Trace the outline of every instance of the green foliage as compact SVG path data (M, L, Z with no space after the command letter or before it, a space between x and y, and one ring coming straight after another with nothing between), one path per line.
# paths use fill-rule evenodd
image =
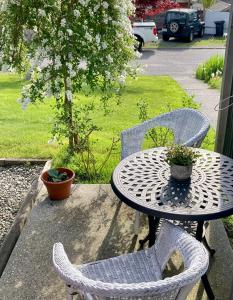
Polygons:
M192 148L180 145L173 145L168 149L166 153L166 157L165 161L170 165L174 165L189 166L193 164L199 156L199 155L192 150Z
M208 83L210 87L214 89L219 89L220 91L222 82L222 77L218 76L216 77L214 77L210 79Z
M60 182L64 181L68 179L68 174L65 172L61 172L57 169L51 169L49 170L48 171L48 181L53 182Z
M210 80L214 78L221 78L222 76L224 65L224 57L219 55L214 55L204 63L199 65L197 68L196 73L196 78L204 81L208 83L209 83Z

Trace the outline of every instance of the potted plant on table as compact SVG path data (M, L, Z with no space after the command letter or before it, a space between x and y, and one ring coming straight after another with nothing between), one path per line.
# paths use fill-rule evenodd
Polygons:
M174 145L168 149L166 153L166 157L165 161L170 165L171 177L177 180L185 180L189 179L192 173L192 169L193 165L196 161L196 159L200 156L193 149L185 146L179 145Z
M69 197L71 192L71 187L75 174L72 170L65 168L58 168L54 169L51 169L47 171L46 171L42 174L41 179L45 185L47 189L49 196L51 200L61 200L65 199Z

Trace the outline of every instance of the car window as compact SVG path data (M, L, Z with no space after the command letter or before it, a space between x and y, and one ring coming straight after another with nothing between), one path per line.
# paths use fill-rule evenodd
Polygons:
M169 24L169 22L174 21L185 22L186 20L186 14L181 12L169 12L166 17L166 20Z
M194 12L193 14L194 18L193 16L194 21L197 21L198 17L197 12Z

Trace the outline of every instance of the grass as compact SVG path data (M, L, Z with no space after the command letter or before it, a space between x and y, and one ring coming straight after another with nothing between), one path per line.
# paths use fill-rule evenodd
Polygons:
M229 216L229 217L223 219L223 222L228 235L231 246L233 249L233 216Z
M226 38L222 37L207 37L203 38L195 38L193 42L189 43L182 40L174 39L170 39L170 40L166 42L161 39L159 39L158 43L148 43L144 46L147 48L156 48L160 49L169 48L190 48L215 47L225 47L226 45Z
M220 55L215 55L211 57L207 60L207 61L199 65L198 66L196 70L196 78L205 82L212 88L219 89L221 88L222 76L224 65L224 56Z
M76 158L69 159L65 147L58 149L58 144L49 145L47 140L51 139L50 132L53 120L53 100L48 100L44 103L40 103L36 105L30 105L26 111L22 111L21 107L16 101L20 94L20 90L25 81L13 74L0 74L0 128L1 134L0 157L31 158L48 158L55 157L54 164L59 165L66 164L79 174L79 164ZM106 153L106 148L110 146L112 137L118 136L121 131L139 123L139 112L137 103L143 100L148 103L148 116L152 117L160 114L167 109L165 103L174 109L184 106L184 103L189 106L195 106L195 103L190 99L179 85L171 78L167 76L143 76L135 80L129 80L121 96L121 104L117 105L113 100L114 109L110 114L105 117L100 106L92 117L103 130L95 134L95 138L99 140L94 146L94 151L96 155L97 161L103 160ZM108 182L112 171L120 159L120 143L103 171L101 182ZM213 150L214 133L212 130L206 139L204 147ZM79 98L79 104L94 100L97 104L98 98L89 99L82 95ZM144 147L149 147L151 143L147 142Z

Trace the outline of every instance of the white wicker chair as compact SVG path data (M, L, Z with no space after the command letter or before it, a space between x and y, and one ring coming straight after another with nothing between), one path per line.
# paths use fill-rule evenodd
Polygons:
M121 136L121 145L122 149L121 154L122 159L132 154L141 150L144 138L146 133L151 129L159 126L166 127L172 130L174 134L174 143L192 147L200 147L202 142L206 135L208 131L210 126L207 117L200 112L193 109L185 108L183 109L178 109L158 116L129 129L122 131ZM136 211L136 217L134 227L135 234L138 235L140 222L140 213Z
M90 263L84 265L76 266L71 263L68 258L61 243L55 243L53 250L53 259L54 267L67 286L67 299L73 299L73 295L78 293L84 299L92 300L117 299L123 300L128 299L132 300L137 299L169 300L173 299L180 300L184 300L187 296L195 284L207 270L208 266L208 254L204 246L188 234L182 229L166 221L163 221L158 239L155 245L149 249L104 260ZM163 279L162 273L171 255L176 250L180 251L182 255L184 263L184 271L177 275Z

